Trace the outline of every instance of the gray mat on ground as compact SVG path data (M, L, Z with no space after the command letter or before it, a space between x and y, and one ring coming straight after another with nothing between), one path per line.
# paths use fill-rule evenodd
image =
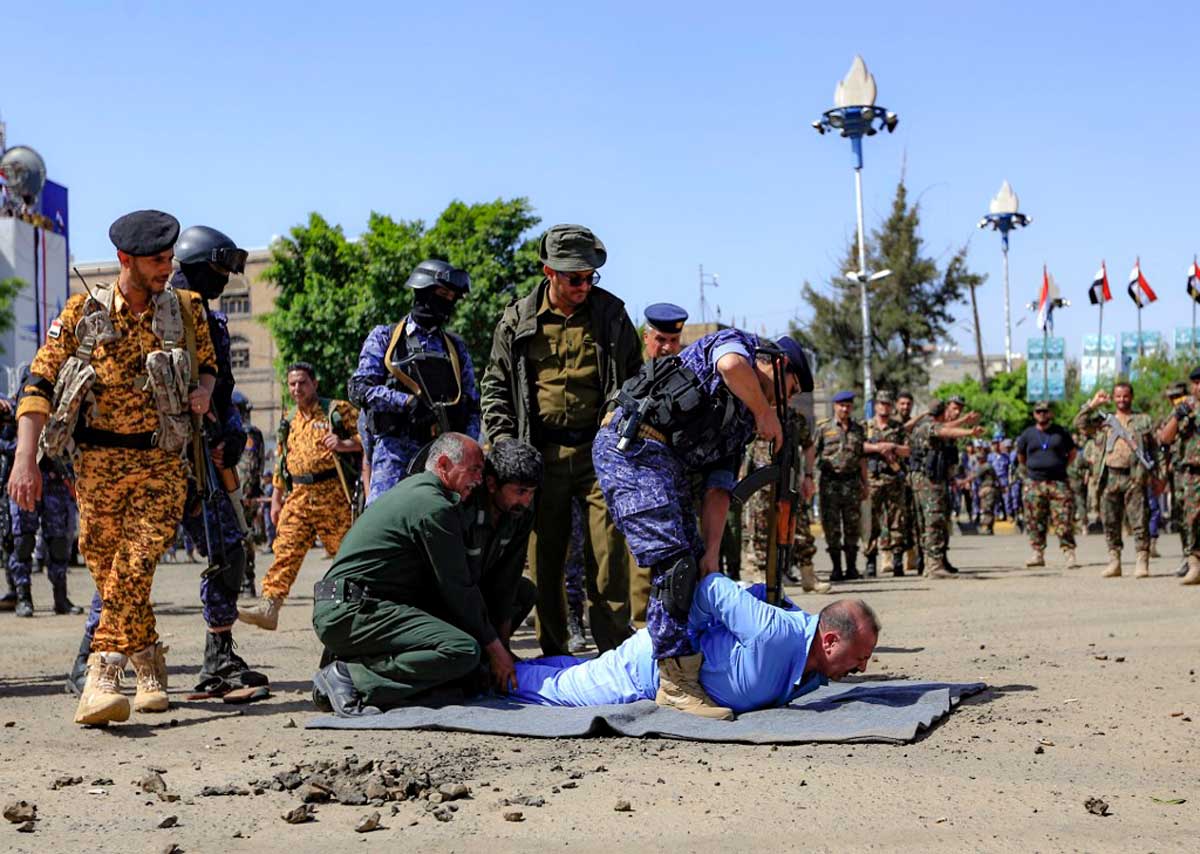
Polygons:
M634 737L657 736L700 741L775 744L811 742L865 742L906 743L949 713L962 698L986 689L985 683L948 683L893 681L828 685L801 697L786 707L744 713L734 722L713 721L663 708L648 700L631 704L573 708L530 705L492 697L465 704L436 707L411 706L393 709L379 715L359 718L320 717L306 723L306 729L368 730L411 729L449 730L515 736L551 738L617 734Z

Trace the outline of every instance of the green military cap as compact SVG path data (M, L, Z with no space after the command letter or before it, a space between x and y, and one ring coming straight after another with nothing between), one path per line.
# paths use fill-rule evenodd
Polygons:
M572 272L597 269L603 266L607 258L606 248L590 229L580 225L570 224L559 224L550 228L542 237L539 248L539 257L543 264L554 270L562 272Z
M874 401L877 403L886 403L890 404L893 403L893 396L890 391L884 390L878 390L874 396Z
M1041 410L1049 411L1052 409L1051 402L1047 400L1039 400L1034 403L1033 408L1034 412Z
M1165 397L1170 398L1185 396L1188 394L1188 389L1186 384L1180 380L1171 384L1166 388L1164 393Z

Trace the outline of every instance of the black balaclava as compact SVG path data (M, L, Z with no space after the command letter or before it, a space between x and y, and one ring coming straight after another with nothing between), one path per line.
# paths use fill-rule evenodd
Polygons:
M425 329L438 329L448 321L453 311L456 300L445 298L438 294L436 288L430 287L414 291L412 314L413 318Z

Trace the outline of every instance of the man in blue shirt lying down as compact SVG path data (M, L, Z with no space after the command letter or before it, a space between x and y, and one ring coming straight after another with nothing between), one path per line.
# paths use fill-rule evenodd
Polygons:
M738 712L785 705L800 695L853 672L864 672L877 642L880 626L874 611L861 600L836 600L816 615L805 613L789 602L782 609L763 602L764 588L761 584L747 590L721 574L709 574L698 583L689 615L689 632L703 654L700 683L716 703ZM517 688L509 696L520 701L541 705L582 706L629 703L655 698L658 686L658 671L649 634L643 628L616 648L588 661L564 655L516 663Z

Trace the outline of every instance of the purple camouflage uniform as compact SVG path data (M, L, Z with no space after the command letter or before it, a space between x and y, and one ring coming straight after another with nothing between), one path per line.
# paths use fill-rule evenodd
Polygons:
M395 329L395 325L379 325L370 331L361 349L358 365L348 384L349 399L365 413L379 413L385 413L403 416L411 412L410 403L414 395L388 385L391 374L386 363L387 352ZM372 435L373 446L370 458L371 470L370 488L365 501L368 505L403 478L410 461L429 440L415 438L402 432L398 435ZM462 398L469 412L464 432L477 441L480 436L480 398L470 355L462 338L445 330L426 331L411 315L401 321L408 324L408 332L416 336L425 350L446 354L444 331L454 343L461 368L461 384Z
M675 560L689 553L699 562L704 553L691 490L692 473L703 473L705 488L733 489L739 462L755 433L755 422L747 407L734 397L735 423L708 446L677 449L653 439L636 439L623 454L617 447L622 410L618 407L611 421L598 432L593 447L593 460L598 481L616 527L622 532L638 565L651 568L651 584L656 585ZM758 337L732 328L707 335L682 350L679 361L696 375L704 393L711 399L724 383L715 365L724 354L736 353L753 362L759 344ZM660 599L652 595L647 607L646 624L652 640L654 659L690 655L696 651L688 635L686 622L673 618Z

